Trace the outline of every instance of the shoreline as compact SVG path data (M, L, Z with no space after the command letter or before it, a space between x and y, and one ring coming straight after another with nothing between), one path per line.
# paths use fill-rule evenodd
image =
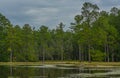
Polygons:
M30 65L34 66L43 65L56 65L69 67L70 66L80 66L83 67L81 66L86 67L120 67L120 62L90 62L92 63L86 62L81 62L71 61L73 62L66 61L60 62L62 61L54 61L56 62L52 61L45 61L47 62L42 63L44 62L0 62L0 66L7 65L17 66L18 65L26 65L30 66Z

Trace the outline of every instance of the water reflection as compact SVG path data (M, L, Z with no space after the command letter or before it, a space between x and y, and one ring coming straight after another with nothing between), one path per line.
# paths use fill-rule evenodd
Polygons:
M119 68L88 68L90 67L86 68L71 67L67 67L51 66L0 66L0 78L117 78L117 77L119 78L120 76L120 72Z

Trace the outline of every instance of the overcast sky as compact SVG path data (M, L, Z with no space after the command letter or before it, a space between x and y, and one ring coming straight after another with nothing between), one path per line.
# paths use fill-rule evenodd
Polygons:
M51 28L55 28L57 24L60 24L58 23L63 22L67 27L70 26L70 23L73 22L73 19L75 15L80 14L82 5L85 2L90 2L94 4L96 4L98 5L100 9L108 11L111 9L109 8L116 7L120 8L120 0L0 0L0 13L1 13L7 17L11 22L14 25L18 25L16 24L23 26L25 24L30 24L32 26L39 27L37 26L45 25L50 27Z

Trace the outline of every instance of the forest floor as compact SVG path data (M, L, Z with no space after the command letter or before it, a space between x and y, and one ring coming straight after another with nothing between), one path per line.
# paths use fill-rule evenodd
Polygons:
M86 62L72 61L47 61L43 62L0 62L0 65L14 65L12 66L16 65L14 66L19 65L36 65L34 66L43 65L52 65L65 66L78 66L91 67L105 67L103 66L108 67L116 67L114 66L118 67L119 66L120 68L120 62Z

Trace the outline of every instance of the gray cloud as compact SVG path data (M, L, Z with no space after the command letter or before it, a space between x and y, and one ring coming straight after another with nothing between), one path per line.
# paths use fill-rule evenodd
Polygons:
M53 28L57 26L56 25L60 22L64 22L68 27L70 22L73 22L73 19L76 14L80 14L80 11L83 3L87 1L88 2L92 2L90 3L97 4L101 8L105 10L109 10L111 7L115 6L119 7L120 2L118 1L120 0L0 0L0 12L4 14L14 25L18 24L21 25L25 25L23 24L28 23L34 26L46 25L51 27L49 28Z

